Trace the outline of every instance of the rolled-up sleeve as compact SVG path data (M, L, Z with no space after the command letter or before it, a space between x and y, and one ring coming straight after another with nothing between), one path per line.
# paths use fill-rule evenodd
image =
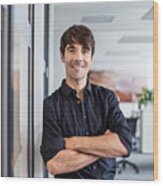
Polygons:
M129 156L131 152L132 148L132 135L130 129L126 120L119 106L119 103L114 93L113 92L109 98L109 107L108 122L109 126L108 126L110 130L117 133L118 134L121 141L128 151L128 155L126 156Z
M52 97L48 97L50 98L45 99L43 105L43 129L42 138L42 142L40 150L44 161L45 163L57 154L60 150L64 149L64 140L60 126L57 120L57 115L54 106Z

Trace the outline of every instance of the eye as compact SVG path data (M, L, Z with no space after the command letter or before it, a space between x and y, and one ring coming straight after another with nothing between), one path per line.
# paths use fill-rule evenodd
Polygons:
M69 47L68 52L73 53L74 53L75 49L74 48L70 48Z
M85 54L89 54L90 53L90 49L85 48L84 50L83 48L83 53Z

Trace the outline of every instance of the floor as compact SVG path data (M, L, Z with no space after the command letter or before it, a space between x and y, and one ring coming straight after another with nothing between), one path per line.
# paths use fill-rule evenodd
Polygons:
M153 166L154 168L153 159L153 154L146 154L134 153L128 158L124 158L129 161L135 163L139 169L139 173L135 173L137 172L131 166L127 165L125 170L122 171L122 173L118 173L119 168L118 170L117 168L117 173L115 179L120 180L142 180L146 181L153 180ZM117 160L121 160L121 157L120 159Z

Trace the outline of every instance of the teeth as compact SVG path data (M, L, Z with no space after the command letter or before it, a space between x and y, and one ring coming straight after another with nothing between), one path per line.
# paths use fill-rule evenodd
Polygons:
M78 65L72 65L73 68L82 68L84 66Z

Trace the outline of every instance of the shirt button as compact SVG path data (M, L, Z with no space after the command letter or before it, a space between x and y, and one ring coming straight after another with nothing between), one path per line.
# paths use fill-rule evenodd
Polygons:
M77 104L80 104L80 101L78 99Z
M96 170L96 166L94 164L93 169L94 170Z
M89 132L87 131L86 130L86 135L89 136Z
M74 90L72 91L73 95L76 95L76 91Z

